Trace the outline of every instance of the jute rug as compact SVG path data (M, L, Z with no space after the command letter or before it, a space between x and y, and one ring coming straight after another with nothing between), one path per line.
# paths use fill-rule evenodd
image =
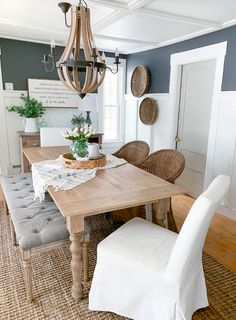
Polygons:
M79 303L74 302L70 292L72 281L70 270L70 253L69 248L59 249L38 256L34 258L32 263L33 271L33 293L35 298L32 304L27 303L22 269L20 255L18 249L12 246L10 236L9 223L7 219L0 208L0 320L28 320L47 319L54 320L67 319L71 320L75 319L88 320L120 320L124 318L111 313L99 312L92 312L88 310L88 293L91 283L84 284L85 288L85 298ZM192 319L196 320L204 319L209 320L231 320L236 319L236 275L227 269L205 253L204 258L204 265L207 282L208 292L210 307L197 311ZM110 226L103 220L101 225L101 217L92 221L98 226L96 227L102 227L92 234L90 249L90 277L92 275L96 259L96 245L100 241L112 231Z

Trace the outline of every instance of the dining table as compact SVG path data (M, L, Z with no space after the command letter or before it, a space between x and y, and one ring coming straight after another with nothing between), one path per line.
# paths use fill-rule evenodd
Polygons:
M65 191L64 190L56 191L51 185L47 190L61 213L66 219L67 226L70 236L71 243L70 248L72 257L71 260L71 269L73 281L72 288L72 297L77 301L81 299L83 295L83 289L81 281L82 259L82 237L84 229L84 223L86 217L132 207L145 205L147 217L152 220L152 204L155 204L159 210L158 214L169 211L168 205L169 201L164 201L173 196L186 193L184 189L161 179L133 165L126 163L126 164L113 168L101 170L97 170L96 176L92 179L72 189ZM31 165L41 161L57 159L59 156L69 152L69 147L64 146L58 147L41 147L23 148L23 161L27 162ZM24 168L31 168L27 164Z

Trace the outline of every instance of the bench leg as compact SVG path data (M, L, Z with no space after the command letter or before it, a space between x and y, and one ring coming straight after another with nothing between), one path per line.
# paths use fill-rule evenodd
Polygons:
M5 215L9 215L9 210L6 202L4 198L3 202L3 206Z
M90 234L88 233L83 236L82 253L83 260L84 274L84 280L85 282L89 281L89 260L88 247L90 238Z
M33 297L32 296L32 277L31 260L31 251L29 250L25 251L22 251L23 265L25 280L26 289L27 299L28 302L32 302Z
M11 237L13 246L17 246L16 237L14 228L11 218L10 220L10 225Z

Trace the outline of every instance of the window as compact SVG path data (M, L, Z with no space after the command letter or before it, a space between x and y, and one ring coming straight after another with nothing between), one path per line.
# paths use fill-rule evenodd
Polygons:
M123 60L119 67L119 71L117 74L113 74L107 69L105 78L102 85L101 90L103 110L102 111L102 117L101 121L103 125L102 130L104 134L103 138L104 142L118 142L122 140L123 131L122 128L123 118L122 120L123 110L124 89L125 81L125 71L124 64ZM113 63L113 59L105 59L108 66L114 69L114 65L109 63L110 61Z

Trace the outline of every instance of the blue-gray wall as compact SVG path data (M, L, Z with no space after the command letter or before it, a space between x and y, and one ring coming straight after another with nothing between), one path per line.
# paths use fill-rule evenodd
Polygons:
M50 46L48 45L23 41L0 38L2 72L3 84L8 83L13 83L14 87L14 90L27 90L27 79L30 78L58 79L57 72L55 71L49 72L45 72L43 63L41 62L43 59L43 55L50 52ZM56 46L57 59L59 59L62 53L64 48ZM114 54L106 52L106 56L114 56ZM122 57L125 58L124 54Z
M41 61L43 60L43 55L50 52L50 46L48 45L41 44L29 42L6 39L0 38L1 53L2 75L3 80L3 84L7 82L13 83L14 87L14 90L27 90L27 78L37 78L58 79L57 73L54 71L49 73L45 72L44 67ZM57 47L58 56L59 58L64 48L61 47Z
M127 92L130 93L130 80L133 69L138 65L143 65L149 68L151 75L151 84L149 93L165 93L169 92L170 66L170 56L171 54L193 49L225 41L227 41L227 51L226 53L224 70L222 86L222 90L227 91L232 91L236 90L236 26L235 26L198 37L171 45L143 52L127 55Z

